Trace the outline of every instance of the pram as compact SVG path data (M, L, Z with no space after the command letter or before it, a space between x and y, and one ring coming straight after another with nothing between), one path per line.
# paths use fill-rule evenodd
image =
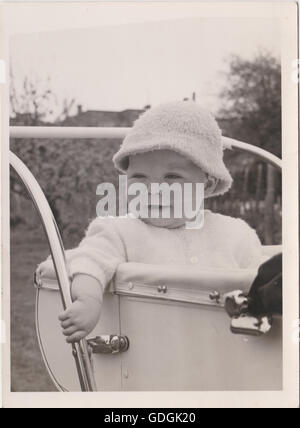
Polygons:
M282 336L281 319L278 315L274 318L271 330L264 334L263 325L256 324L254 319L247 318L248 324L236 325L237 317L233 320L235 329L240 334L233 334L225 307L227 293L237 289L247 293L256 276L257 270L206 270L188 267L165 266L163 271L161 266L127 263L120 266L104 299L101 319L94 331L88 338L73 346L73 355L62 334L58 319L59 313L71 304L70 283L61 238L47 201L38 184L30 172L15 155L11 154L11 164L28 190L42 220L48 239L55 270L45 262L35 274L35 284L37 289L36 306L36 324L39 343L46 367L58 390L63 391L164 391L179 390L183 391L236 390L280 390L282 386ZM256 147L230 139L224 139L225 146L255 154L280 169L281 161L269 153ZM65 129L50 128L49 132L56 136L74 136L79 131L81 138L91 138L115 135L108 129ZM19 127L13 130L12 136L16 138L25 136L38 137L47 136L47 128L27 129ZM281 246L265 247L262 263L270 257L281 252ZM119 128L117 132L119 137L127 131Z

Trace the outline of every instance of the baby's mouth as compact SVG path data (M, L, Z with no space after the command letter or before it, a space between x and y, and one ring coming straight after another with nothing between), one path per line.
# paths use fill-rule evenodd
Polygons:
M168 205L148 205L148 212L149 218L162 218L167 219L171 218L172 214L171 213L171 207Z

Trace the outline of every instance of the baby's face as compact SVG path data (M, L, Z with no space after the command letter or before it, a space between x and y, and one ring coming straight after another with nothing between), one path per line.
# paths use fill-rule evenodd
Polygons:
M172 191L171 194L170 206L168 207L170 214L169 218L162 218L162 212L166 209L161 200L158 206L151 206L151 194L150 190L152 182L159 184L166 183L170 185L177 183L183 188L185 183L192 183L192 194L193 206L196 199L196 183L206 183L207 175L191 161L177 153L170 150L153 150L155 151L138 154L130 157L129 162L129 166L127 172L128 186L137 183L142 183L146 185L148 190L148 214L147 218L142 218L145 223L158 227L175 228L183 226L188 221L193 221L194 219L184 217L184 208L182 208L183 214L181 218L176 218L174 214L174 196ZM159 212L159 218L151 218L151 209ZM129 197L129 201L135 197Z

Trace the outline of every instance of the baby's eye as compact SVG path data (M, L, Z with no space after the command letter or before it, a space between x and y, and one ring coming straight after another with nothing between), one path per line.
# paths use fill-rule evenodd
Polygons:
M147 177L143 174L136 173L136 174L131 175L130 178L133 179L144 179Z
M165 179L174 180L179 180L183 178L180 174L170 173L171 174L167 174L165 177Z

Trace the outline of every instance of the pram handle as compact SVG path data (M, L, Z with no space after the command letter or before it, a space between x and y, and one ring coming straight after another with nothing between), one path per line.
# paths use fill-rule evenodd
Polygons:
M37 181L23 162L14 154L10 151L9 160L11 165L26 188L35 207L41 219L45 232L47 238L57 277L62 301L64 309L67 309L72 303L70 288L70 283L62 240L54 217L47 200ZM89 356L87 343L84 339L78 343L72 345L73 355L75 359L78 374L82 391L95 391L97 390Z

